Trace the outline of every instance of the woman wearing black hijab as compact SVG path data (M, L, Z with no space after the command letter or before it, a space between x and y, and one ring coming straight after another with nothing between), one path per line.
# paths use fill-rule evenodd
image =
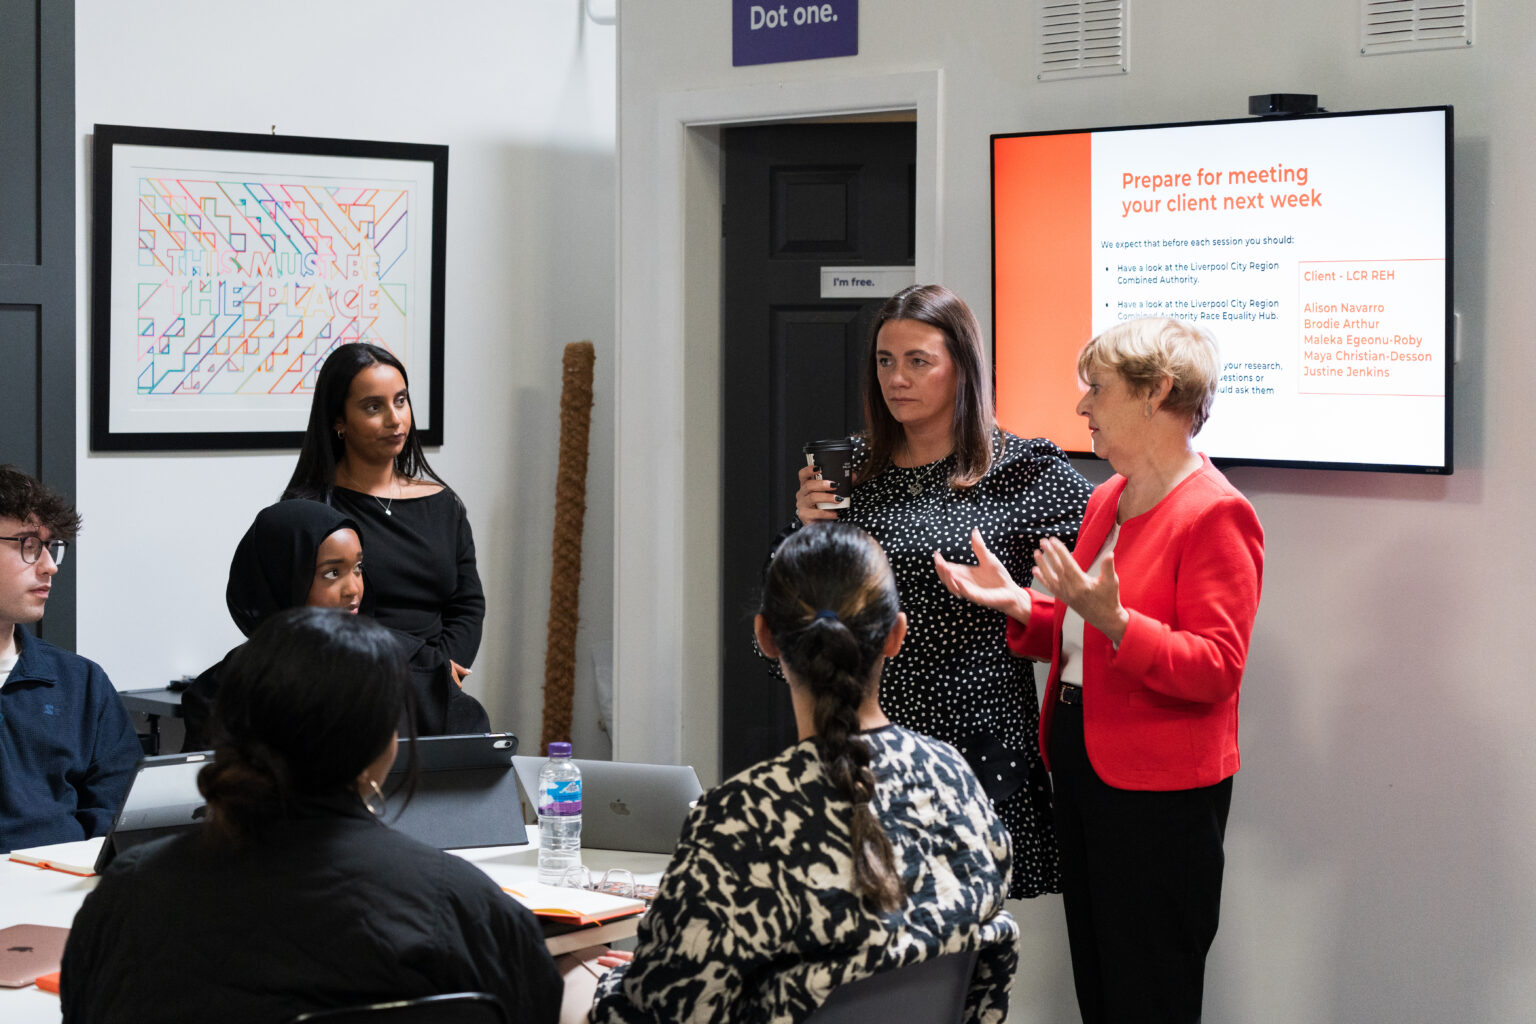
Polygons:
M371 609L364 582L362 544L357 522L329 505L307 500L288 500L262 509L238 544L230 566L225 602L236 625L246 637L275 613L298 606L340 608L354 613ZM416 666L421 640L392 630L413 666L412 677L418 732L426 736L452 731L485 731L489 726L483 709L475 699L454 686L450 692L436 673ZM211 749L209 719L226 659L202 673L183 695L182 706L187 735L182 750Z

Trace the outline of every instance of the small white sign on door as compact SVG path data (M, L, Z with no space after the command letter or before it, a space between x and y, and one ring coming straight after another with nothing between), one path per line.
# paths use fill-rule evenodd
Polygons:
M822 266L821 271L821 298L881 298L888 297L915 283L915 266L860 266L834 267Z

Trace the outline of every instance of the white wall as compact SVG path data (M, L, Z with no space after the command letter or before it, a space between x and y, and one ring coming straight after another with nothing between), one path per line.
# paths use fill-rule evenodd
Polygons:
M620 41L620 329L616 500L625 511L616 554L616 639L623 757L705 757L715 731L712 616L719 599L713 553L697 532L719 515L715 469L698 461L718 400L708 355L718 344L717 267L687 247L707 233L714 159L703 123L863 106L880 81L928 76L938 83L937 123L919 135L938 149L918 186L934 195L933 251L920 257L990 320L988 135L993 132L1241 116L1252 92L1315 91L1331 110L1447 103L1456 104L1456 305L1462 315L1462 359L1455 373L1455 475L1450 478L1241 469L1230 476L1253 500L1267 528L1267 576L1243 699L1244 766L1234 795L1223 925L1210 963L1207 1008L1211 1021L1378 1022L1510 1021L1536 1018L1536 689L1532 684L1532 442L1536 429L1529 302L1536 219L1533 46L1532 5L1480 3L1476 45L1466 50L1360 58L1354 4L1317 0L1281 4L1179 0L1134 4L1129 76L1038 84L1030 67L1031 4L882 0L862 3L859 57L737 69L730 67L730 4L651 0L625 6ZM1075 1020L1055 898L1020 906L1026 933L1013 1020Z
M462 0L436 5L403 0L267 0L259 9L191 0L77 0L77 131L80 137L80 367L88 366L89 133L99 123L298 135L438 143L450 146L446 297L445 444L428 457L469 506L488 607L484 640L468 688L487 704L494 726L518 731L528 751L539 741L557 447L561 352L565 343L590 338L597 356L578 668L577 749L606 757L609 739L595 727L593 665L609 661L611 648L616 30L586 22L579 0ZM232 547L258 509L277 498L293 466L294 453L152 455L100 455L87 452L87 373L80 380L78 499L86 519L74 571L80 572L79 649L105 665L120 688L146 687L205 668L241 639L224 609L223 592Z

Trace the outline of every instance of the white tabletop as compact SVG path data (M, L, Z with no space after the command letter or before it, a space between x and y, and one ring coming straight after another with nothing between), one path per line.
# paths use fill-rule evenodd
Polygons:
M460 856L476 864L501 885L514 885L531 880L537 875L538 826L528 826L529 843L525 846L484 848L453 851ZM582 864L597 876L610 868L624 868L635 874L637 882L657 884L670 859L669 855L644 853L582 849Z
M95 886L96 878L83 878L0 858L0 926L25 923L68 927L86 896ZM476 864L501 886L514 886L536 878L538 829L530 825L528 846L480 848L453 852ZM58 996L30 987L22 989L0 989L0 1020L8 1024L60 1024L61 1010ZM597 875L610 868L625 868L634 873L638 882L656 884L669 861L666 855L583 849L582 863Z
M95 886L96 878L84 878L6 860L0 863L0 925L33 924L68 927L85 897ZM10 1024L58 1024L61 1018L59 997L31 986L21 989L0 989L0 1019Z

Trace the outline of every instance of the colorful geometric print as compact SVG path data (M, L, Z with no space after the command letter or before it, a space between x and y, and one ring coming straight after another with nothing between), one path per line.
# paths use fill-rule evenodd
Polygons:
M136 366L137 393L157 396L302 395L311 393L319 365L337 345L366 340L402 357L409 334L414 261L409 244L411 189L281 183L234 178L146 177L137 179Z

